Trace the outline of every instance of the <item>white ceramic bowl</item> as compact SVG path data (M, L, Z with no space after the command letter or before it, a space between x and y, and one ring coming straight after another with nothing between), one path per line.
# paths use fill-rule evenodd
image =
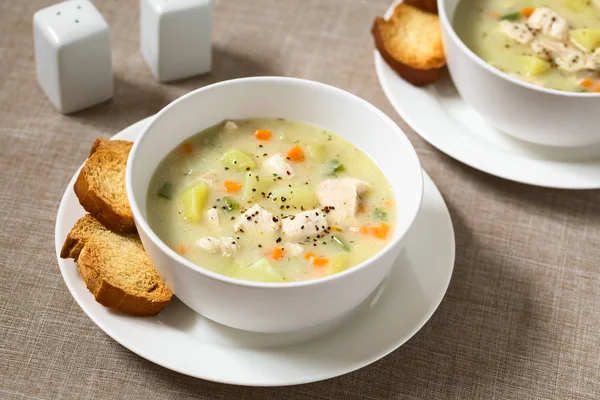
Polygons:
M416 154L408 139L393 121L378 109L356 96L328 85L299 79L276 77L262 77L231 80L211 85L194 91L176 100L159 112L155 118L144 130L132 149L127 166L126 183L128 196L140 237L149 256L161 276L177 297L192 309L210 319L230 327L257 332L285 332L321 326L346 315L368 297L388 274L393 262L401 251L404 238L419 210L423 190L422 171ZM356 145L372 157L384 172L393 187L398 211L395 233L389 244L379 253L367 261L336 275L311 281L287 283L265 283L244 281L217 274L192 263L169 248L150 228L146 219L146 197L150 180L156 168L165 156L187 138L225 119L251 118L252 117L278 117L315 124L338 134Z
M523 140L543 145L567 147L584 146L600 142L600 94L588 93L563 92L533 85L512 77L492 67L477 56L462 42L455 32L451 23L459 0L438 0L438 6L448 67L454 83L462 98L473 107L493 126L506 133Z

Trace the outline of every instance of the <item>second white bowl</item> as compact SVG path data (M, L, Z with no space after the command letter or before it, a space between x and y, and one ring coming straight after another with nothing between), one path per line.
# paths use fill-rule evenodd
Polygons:
M438 0L438 6L448 67L454 83L462 98L468 103L492 125L505 133L526 141L549 146L574 147L584 146L600 142L600 94L587 93L564 92L533 85L510 76L494 68L482 60L463 43L454 30L451 22L459 0Z

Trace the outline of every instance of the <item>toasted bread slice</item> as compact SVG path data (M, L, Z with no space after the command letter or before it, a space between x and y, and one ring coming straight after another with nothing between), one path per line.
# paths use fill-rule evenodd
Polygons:
M74 190L83 208L109 229L117 232L130 233L136 231L132 213L127 198L125 187L125 172L128 156L133 143L119 140L97 139L92 146L90 155L80 172L74 186Z
M395 9L391 17L388 21L378 16L373 23L372 30L376 46L384 60L402 77L416 86L424 86L438 79L441 71L446 62L443 46L440 24L438 16L401 2Z
M60 258L73 258L77 263L78 270L88 289L99 303L107 307L119 310L125 313L140 316L150 316L158 314L168 303L172 297L172 293L159 276L147 255L137 234L123 234L115 233L107 229L91 215L87 214L77 221L67 237L61 251Z

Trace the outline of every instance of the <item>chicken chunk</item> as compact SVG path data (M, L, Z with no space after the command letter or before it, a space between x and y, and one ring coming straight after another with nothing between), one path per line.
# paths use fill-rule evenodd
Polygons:
M234 228L236 232L240 231L258 233L274 233L280 229L280 221L272 214L257 204L256 204L238 217L234 224Z
M504 20L500 25L500 29L510 38L514 40L519 43L526 45L530 43L534 38L534 33L526 24L522 23L515 23Z
M539 7L541 8L536 8L532 15L528 18L527 23L528 26L548 36L560 41L566 41L568 37L568 32L569 28L567 20L562 17L554 10L546 7Z
M206 183L209 187L214 187L214 183L218 176L218 174L216 170L210 170L206 172L195 177L196 182L202 182Z
M262 166L265 171L270 175L275 174L284 178L286 177L290 178L294 176L294 172L290 164L286 162L286 159L283 155L278 153L265 160Z
M291 257L294 257L299 255L303 253L305 251L304 250L303 246L297 243L289 242L288 242L283 245L285 253Z
M540 38L532 43L532 50L541 57L550 59L560 68L569 72L576 72L586 70L595 70L597 67L592 56L586 54L569 44L546 38Z
M596 65L600 65L600 48L596 48L592 54L591 53L590 58Z
M214 254L219 253L226 257L231 257L239 250L239 246L238 242L235 238L231 237L221 237L219 238L210 236L199 239L196 243L199 247L208 252Z
M232 132L238 129L238 126L235 122L231 121L226 121L224 125L224 131L230 133L228 132Z
M219 225L219 211L215 208L211 208L206 211L207 216L207 221L212 225L216 227L220 226Z
M285 238L290 241L299 241L306 240L313 236L317 235L329 228L329 225L324 212L319 209L313 209L282 219L282 230Z
M321 182L317 190L317 197L319 202L322 207L329 207L328 219L333 222L338 223L349 217L355 216L358 210L359 204L359 196L368 189L368 184L361 180L353 178L339 178L335 179L329 179Z

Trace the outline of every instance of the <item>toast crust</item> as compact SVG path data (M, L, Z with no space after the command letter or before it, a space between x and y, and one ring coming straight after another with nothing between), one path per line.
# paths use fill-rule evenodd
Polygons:
M74 190L82 207L106 227L116 232L129 233L137 232L130 207L126 199L125 186L125 171L128 155L133 142L123 141L113 141L106 139L97 139L92 146L89 157L79 174L74 185ZM117 173L110 175L113 181L111 186L99 184L101 179L106 179L107 174L117 169Z
M441 36L441 31L438 17L412 6L401 3L396 8L388 21L381 17L377 17L374 21L371 31L374 37L375 45L382 57L391 68L403 78L415 86L424 86L437 80L446 62Z

